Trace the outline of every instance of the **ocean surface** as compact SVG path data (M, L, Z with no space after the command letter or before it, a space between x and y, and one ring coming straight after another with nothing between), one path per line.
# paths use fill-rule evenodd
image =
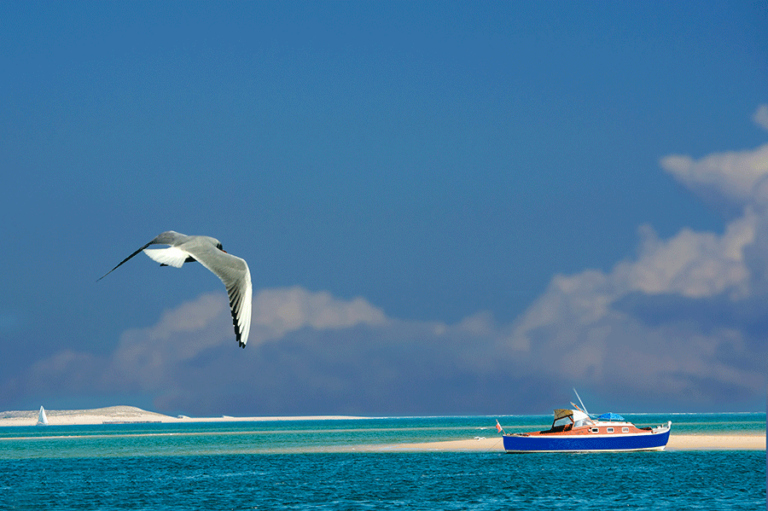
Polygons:
M497 437L495 418L510 432L548 428L552 416L386 418L354 420L163 424L109 424L90 426L0 427L0 509L342 509L487 509L678 509L766 510L766 451L675 451L635 453L567 454L515 454L472 452L361 452L361 446ZM623 415L640 427L673 421L673 434L765 434L766 413Z

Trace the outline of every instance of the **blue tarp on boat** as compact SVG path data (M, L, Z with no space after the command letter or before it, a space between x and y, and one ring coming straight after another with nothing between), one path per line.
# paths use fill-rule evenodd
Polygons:
M620 415L610 412L609 413L605 413L599 416L598 417L599 420L618 421L624 421L625 419Z

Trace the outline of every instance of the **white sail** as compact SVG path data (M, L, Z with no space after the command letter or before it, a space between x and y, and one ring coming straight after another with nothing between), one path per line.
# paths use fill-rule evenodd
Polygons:
M43 425L47 426L48 424L48 420L44 409L42 405L39 412L39 414L37 423L38 427L39 425Z

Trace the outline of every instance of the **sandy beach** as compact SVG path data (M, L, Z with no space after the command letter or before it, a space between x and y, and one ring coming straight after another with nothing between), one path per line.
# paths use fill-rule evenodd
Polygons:
M220 417L194 418L183 416L173 417L128 406L116 406L104 408L83 410L46 410L49 426L142 423L156 423L245 422L303 420L340 420L365 419L365 417L349 416L240 417L224 416ZM425 451L445 452L460 451L493 452L504 452L501 436L494 436L488 437L476 437L471 439L450 441L351 446L340 449L352 452L402 452ZM720 435L676 435L673 430L667 447L668 451L695 450L766 450L766 434ZM35 426L39 411L9 411L0 413L0 426Z
M766 450L766 435L676 435L672 433L667 447L667 451L698 450ZM425 451L446 452L457 451L500 452L504 451L501 437L479 437L474 439L439 442L404 444L397 444L382 446L364 446L351 448L350 451L371 452L394 452Z

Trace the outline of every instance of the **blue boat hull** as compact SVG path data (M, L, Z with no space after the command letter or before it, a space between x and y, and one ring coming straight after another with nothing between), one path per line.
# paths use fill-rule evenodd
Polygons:
M666 431L652 434L630 435L613 434L609 435L533 435L529 436L503 435L503 442L505 451L514 453L533 452L579 452L602 451L626 451L663 450L668 442L670 431L668 428Z

